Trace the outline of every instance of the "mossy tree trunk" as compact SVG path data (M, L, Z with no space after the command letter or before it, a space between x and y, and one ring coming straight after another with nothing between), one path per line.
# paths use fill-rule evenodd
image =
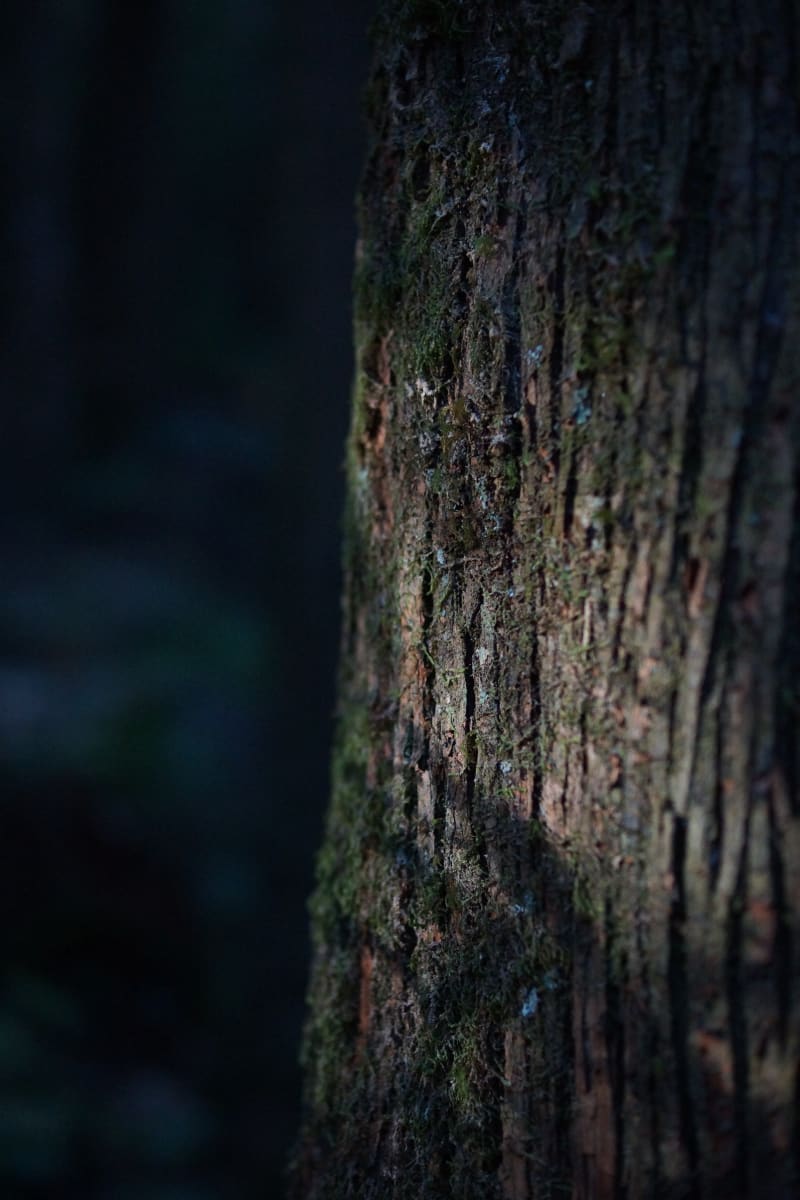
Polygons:
M315 956L306 1042L307 1116L292 1175L297 1197L790 1197L798 1183L800 812L797 722L800 665L798 504L800 304L798 294L798 9L793 0L475 3L404 0L379 20L369 102L372 138L360 202L356 325L357 373L351 438L340 722L330 817L313 905Z

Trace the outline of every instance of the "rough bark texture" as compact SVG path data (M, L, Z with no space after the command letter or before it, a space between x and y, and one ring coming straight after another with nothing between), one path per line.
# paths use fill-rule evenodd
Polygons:
M297 1197L790 1197L798 1186L800 827L798 712L800 558L798 507L800 298L798 294L798 10L793 0L479 4L409 0L392 5L379 23L369 102L373 135L363 186L357 270L357 371L351 439L340 723L331 812L313 907L315 957L306 1043L307 1119L292 1174Z

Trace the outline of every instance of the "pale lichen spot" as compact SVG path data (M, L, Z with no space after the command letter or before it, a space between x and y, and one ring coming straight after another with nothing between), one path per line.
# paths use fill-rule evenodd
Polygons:
M528 1018L534 1015L538 1009L540 1001L538 990L534 987L529 990L520 1010L520 1015L524 1018Z

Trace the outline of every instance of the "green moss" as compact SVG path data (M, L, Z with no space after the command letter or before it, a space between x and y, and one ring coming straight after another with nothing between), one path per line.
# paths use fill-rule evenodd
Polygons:
M339 1098L342 1065L351 1054L356 1034L356 1015L358 1011L358 980L355 957L346 949L330 950L326 955L324 969L320 966L313 976L309 999L309 1012L301 1052L301 1062L306 1078L306 1102L313 1111L336 1113L341 1110Z
M481 234L475 239L473 247L473 255L476 257L489 257L494 251L497 243L494 236L487 234Z
M599 919L602 914L602 902L603 896L602 885L598 882L595 886L583 873L577 860L573 867L572 907L577 916L589 922L593 922Z
M332 794L327 833L317 861L317 886L310 905L315 936L326 944L333 939L343 922L353 921L357 915L365 844L380 835L380 816L376 809L375 798L367 795L366 772L370 749L370 725L367 711L361 705L352 705L343 715L338 725L332 771Z
M485 896L465 893L455 884L451 905L459 917L459 937L451 936L443 946L421 947L415 952L414 966L426 1019L407 1058L414 1067L408 1081L409 1095L434 1093L442 1097L440 1138L451 1138L475 1167L482 1163L492 1172L497 1148L495 1127L487 1112L503 1077L503 1030L521 1022L525 999L538 983L544 1007L554 1002L555 980L565 980L569 969L563 948L528 916L521 917L494 909ZM540 1022L526 1028L535 1039Z

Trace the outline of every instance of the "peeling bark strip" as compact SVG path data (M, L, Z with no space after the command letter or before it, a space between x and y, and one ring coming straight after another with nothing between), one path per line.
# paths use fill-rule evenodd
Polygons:
M308 1108L291 1178L297 1198L485 1198L794 1197L798 1188L800 829L798 456L800 452L798 9L794 0L701 3L399 0L379 20L369 101L372 139L361 195L356 282L357 371L350 447L340 714L330 817L312 906L315 953L305 1051Z

